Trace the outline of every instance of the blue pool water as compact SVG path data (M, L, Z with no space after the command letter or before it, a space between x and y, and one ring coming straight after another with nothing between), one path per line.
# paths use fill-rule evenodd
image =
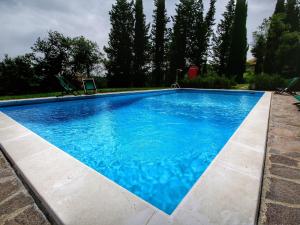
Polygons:
M175 91L164 91L142 94L120 95L82 100L9 107L1 108L2 111L50 142L95 170L162 210L169 214L173 211L232 135L263 94L262 93L238 92L225 92L179 90Z

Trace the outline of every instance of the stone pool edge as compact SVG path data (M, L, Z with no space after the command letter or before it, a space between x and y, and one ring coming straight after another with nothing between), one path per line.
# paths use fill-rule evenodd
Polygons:
M0 112L0 143L4 152L50 214L58 224L157 224L189 224L255 224L256 220L262 174L270 105L271 93L266 92L262 97L237 130L176 209L171 216L164 213L80 162L38 136L4 114ZM137 91L141 93L150 91Z

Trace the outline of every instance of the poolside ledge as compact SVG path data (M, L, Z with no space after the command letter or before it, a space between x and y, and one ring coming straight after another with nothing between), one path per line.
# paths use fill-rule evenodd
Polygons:
M182 225L189 225L226 224L231 225L256 224L260 194L269 116L271 93L266 92L238 129L210 165L176 209L170 216L161 211L100 174L46 141L21 125L6 115L0 112L0 144L4 152L24 181L35 194L50 216L58 224L75 225L79 224L92 225L163 225L167 224Z

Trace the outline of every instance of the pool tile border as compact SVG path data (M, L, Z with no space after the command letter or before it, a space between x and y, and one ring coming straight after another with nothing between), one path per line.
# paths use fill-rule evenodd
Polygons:
M167 224L182 225L205 224L256 224L257 218L266 142L271 98L271 93L266 92L230 139L176 209L171 216L166 214L100 174L46 141L0 111L0 146L15 168L35 194L57 224L63 224L120 225L124 224L133 225L162 225ZM130 93L150 92L148 91L139 91Z

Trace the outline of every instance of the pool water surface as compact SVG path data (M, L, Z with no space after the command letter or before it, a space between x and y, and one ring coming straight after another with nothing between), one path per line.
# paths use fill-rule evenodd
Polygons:
M0 109L15 120L72 156L168 214L172 213L187 193L199 178L259 100L264 93L260 92L208 91L182 90L170 90L135 94L107 96L81 100L18 106L4 107Z

